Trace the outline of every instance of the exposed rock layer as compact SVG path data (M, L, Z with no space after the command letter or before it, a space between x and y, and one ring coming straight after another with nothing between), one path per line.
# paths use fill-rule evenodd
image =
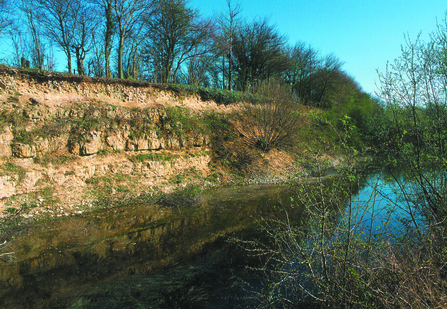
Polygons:
M210 134L199 125L186 125L181 121L191 117L200 118L202 113L185 107L175 94L167 90L153 89L149 84L74 77L70 78L39 75L24 75L22 71L1 66L0 71L0 80L3 86L0 90L0 212L8 206L4 198L33 193L39 200L44 195L42 190L51 187L53 192L44 198L57 196L59 201L83 200L86 188L107 183L113 192L120 188L124 193L132 182L139 185L131 190L141 192L168 185L174 177L187 171L200 176L207 176L210 159Z

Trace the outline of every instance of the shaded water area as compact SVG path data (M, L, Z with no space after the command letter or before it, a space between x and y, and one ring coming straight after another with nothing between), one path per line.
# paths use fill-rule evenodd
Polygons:
M180 206L140 205L104 210L22 228L16 232L13 238L5 239L8 243L2 252L14 252L12 261L0 263L0 303L5 308L237 308L252 304L246 297L246 293L236 284L238 277L245 276L248 281L252 280L251 275L244 272L244 266L252 262L232 244L225 241L227 237L249 238L256 235L260 220L283 211L283 207L287 207L290 217L298 220L302 209L290 206L290 198L295 194L293 188L269 185L257 185L248 187L223 188L208 190L193 204Z

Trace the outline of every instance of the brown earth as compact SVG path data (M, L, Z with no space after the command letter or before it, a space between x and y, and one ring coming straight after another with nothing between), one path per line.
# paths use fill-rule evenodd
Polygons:
M56 73L43 73L0 66L0 216L21 215L27 217L43 213L59 216L81 211L92 206L97 200L110 198L116 200L133 199L139 196L157 194L161 192L172 192L175 188L195 184L202 186L215 185L234 181L235 177L230 167L215 161L215 146L210 135L193 130L182 133L182 137L174 135L165 123L167 107L181 107L196 115L211 112L229 115L237 109L237 105L219 105L212 101L203 102L198 96L181 96L167 85L156 85L135 81L69 76ZM279 181L287 179L296 172L292 156L282 151L275 150L265 153L255 152L248 168L244 171L251 181ZM87 115L98 122L108 119L109 127L103 125L79 131L81 138L73 141L71 122L83 125ZM142 117L145 134L135 137L134 118ZM15 117L11 123L6 117ZM40 132L38 137L32 132Z

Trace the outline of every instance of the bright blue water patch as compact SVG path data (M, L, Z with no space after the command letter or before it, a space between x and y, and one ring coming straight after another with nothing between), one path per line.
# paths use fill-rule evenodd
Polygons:
M381 236L398 236L406 232L417 229L423 230L425 226L424 219L416 204L411 201L415 191L410 189L410 183L404 183L404 179L400 179L400 185L394 181L386 180L384 175L380 174L374 174L367 180L366 184L351 201L351 214L357 229L366 235ZM399 186L405 184L405 191ZM349 201L346 208L349 212Z

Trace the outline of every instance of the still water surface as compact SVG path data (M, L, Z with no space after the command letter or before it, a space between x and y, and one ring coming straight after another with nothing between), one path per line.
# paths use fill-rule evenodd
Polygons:
M353 198L353 207L354 221L359 223L358 228L376 236L386 237L385 233L391 236L398 236L405 232L415 228L424 230L425 226L425 222L424 218L418 210L417 206L411 202L412 199L417 190L416 188L411 189L411 183L402 176L398 178L400 184L405 186L406 199L403 198L402 189L397 182L385 173L373 173L365 179L364 184Z
M0 303L5 308L241 308L257 304L246 297L250 294L238 284L238 278L242 278L256 286L258 282L253 274L245 272L245 265L255 263L225 239L230 235L244 240L260 236L258 229L260 221L273 215L281 215L287 209L292 220L298 220L302 210L290 202L296 193L293 188L274 185L257 185L255 186L219 188L207 191L193 204L184 206L134 205L129 207L104 210L28 227L17 232L3 251L14 252L14 260L0 263ZM373 224L373 228L379 230L399 208L394 202L392 183L382 181L378 175L372 175L353 201L363 223L362 228L368 228ZM378 185L389 196L378 195L373 188ZM369 208L373 201L376 209Z
M236 248L225 241L226 236L247 237L256 232L259 220L268 217L290 202L290 197L294 194L291 188L277 186L260 185L247 187L213 189L205 193L195 205L184 206L136 205L119 209L111 209L32 226L18 232L3 252L14 252L14 260L8 263L0 262L0 302L4 308L234 308L246 306L250 301L239 301L247 294L235 285L236 281L234 274L243 275L243 266L251 262ZM292 216L298 217L301 209L291 208Z

